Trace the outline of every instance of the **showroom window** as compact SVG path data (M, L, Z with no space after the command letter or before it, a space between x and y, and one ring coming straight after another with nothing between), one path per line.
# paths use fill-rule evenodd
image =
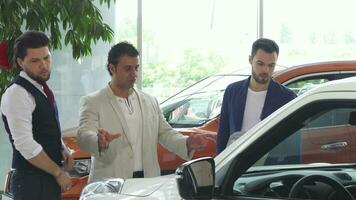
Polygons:
M105 87L110 79L110 76L106 68L108 51L110 50L111 46L120 41L128 41L136 45L136 28L137 2L130 0L119 0L109 8L104 4L100 6L99 3L95 3L101 11L105 23L107 23L114 30L115 34L114 39L110 44L100 41L96 44L92 46L92 55L87 57L83 57L78 60L74 60L72 57L72 51L71 47L66 47L59 51L52 52L53 61L51 78L49 82L56 96L56 100L58 105L60 118L62 129L66 129L78 126L79 120L79 99L83 96Z
M356 22L354 19L354 9L356 5L356 1L352 0L327 1L321 0L301 0L295 1L287 0L270 0L264 2L264 19L263 17L264 29L263 36L275 39L279 44L281 49L278 63L283 66L287 66L321 61L342 60L346 60L355 59L356 51Z
M278 64L284 66L320 61L352 59L356 53L356 25L352 17L352 9L356 4L353 0L327 1L316 0L312 1L291 1L279 0L263 1L263 33L258 33L259 0L250 1L234 0L169 0L142 1L142 68L143 90L157 97L160 102L180 90L209 75L220 73L227 73L235 70L244 69L250 70L248 60L252 42L260 35L271 38L277 41L281 49ZM93 46L93 55L76 60L72 59L70 47L53 52L53 70L52 77L49 83L54 90L60 111L60 117L63 129L78 126L79 100L81 96L88 94L104 87L110 79L106 67L107 53L111 46L119 41L127 40L137 46L137 27L138 1L126 0L118 0L108 9L106 5L99 6L105 22L111 26L115 33L115 38L111 44L100 42Z
M234 70L248 67L248 56L250 52L252 42L257 38L257 1L225 0L172 0L168 1L164 0L151 0L149 1L143 1L143 77L143 90L152 94L162 100L191 84L209 75L215 74L219 72L230 72Z

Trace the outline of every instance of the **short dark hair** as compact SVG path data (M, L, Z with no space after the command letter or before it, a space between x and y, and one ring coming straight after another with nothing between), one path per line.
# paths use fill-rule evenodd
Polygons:
M24 59L27 54L27 49L32 48L37 48L46 47L50 48L50 40L46 34L42 32L34 31L29 31L25 32L16 39L14 44L13 53L13 58L12 60L14 65L21 70L21 67L19 66L17 62L17 58Z
M115 65L118 63L121 56L126 55L131 57L135 57L139 56L139 53L137 49L130 43L126 41L124 41L112 46L108 54L107 69L110 75L112 75L111 70L110 72L109 64L111 64Z
M253 58L255 56L258 49L261 49L269 53L271 53L276 52L278 56L279 54L279 48L276 42L270 39L264 38L260 38L255 41L252 46L251 57Z

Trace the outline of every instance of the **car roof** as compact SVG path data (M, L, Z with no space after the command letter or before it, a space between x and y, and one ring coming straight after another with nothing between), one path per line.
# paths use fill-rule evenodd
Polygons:
M331 61L323 62L311 63L299 65L292 66L287 68L283 70L277 71L272 75L273 78L279 82L282 83L288 80L289 80L295 76L301 76L301 75L317 73L323 72L348 71L356 71L356 60L351 60L349 61ZM294 72L298 71L298 73Z
M321 62L309 63L298 65L294 65L287 67L282 67L276 66L275 72L273 73L272 77L276 79L278 79L278 81L282 83L294 76L290 74L295 74L295 71L299 71L297 75L300 76L300 75L317 73L322 72L348 71L356 71L356 60L349 60L347 61L327 61ZM251 70L248 66L247 68L242 68L228 72L223 72L212 75L210 76L231 75L251 75Z
M293 80L294 78L317 73L334 72L346 72L351 71L356 72L356 60L351 60L349 61L332 61L312 63L297 65L286 68L279 67L277 66L275 71L272 76L277 82L282 83ZM185 88L171 96L161 102L161 104L165 103L182 95L183 94L187 95L186 92L188 90L198 83L207 79L217 77L221 77L226 76L224 77L243 76L247 76L251 75L251 68L241 68L227 73L225 72L220 73L208 76L205 78L200 80L194 84Z

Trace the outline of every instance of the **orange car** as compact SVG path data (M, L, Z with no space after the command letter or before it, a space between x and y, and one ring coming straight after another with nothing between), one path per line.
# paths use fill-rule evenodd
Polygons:
M216 135L219 122L220 109L224 91L227 85L233 82L247 78L248 74L231 73L211 76L204 79L178 93L164 101L161 105L162 111L166 119L171 125L182 133L186 135L205 133ZM329 62L301 65L288 68L274 73L273 78L278 82L290 88L298 94L302 93L316 85L333 80L344 78L352 76L356 76L356 61L338 61L334 62ZM64 131L63 134L65 143L72 149L75 160L74 168L71 173L73 186L71 190L62 195L62 199L70 200L71 199L78 199L83 188L86 185L91 163L89 154L85 152L80 151L76 142L76 128ZM178 166L184 162L181 158L170 152L160 145L158 145L158 153L161 170L161 174L166 174L173 173ZM208 148L203 151L195 153L194 158L205 156L215 156L215 143L209 142Z

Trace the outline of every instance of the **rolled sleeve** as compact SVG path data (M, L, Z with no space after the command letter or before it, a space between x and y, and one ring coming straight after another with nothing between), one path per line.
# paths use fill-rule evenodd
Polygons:
M16 150L18 150L23 157L28 160L38 155L42 150L42 146L34 140L33 136L32 127L32 114L35 108L35 102L33 96L29 93L22 87L18 85L14 84L7 89L3 97L1 104L1 108L2 112L6 117L11 134L14 141L14 145Z

